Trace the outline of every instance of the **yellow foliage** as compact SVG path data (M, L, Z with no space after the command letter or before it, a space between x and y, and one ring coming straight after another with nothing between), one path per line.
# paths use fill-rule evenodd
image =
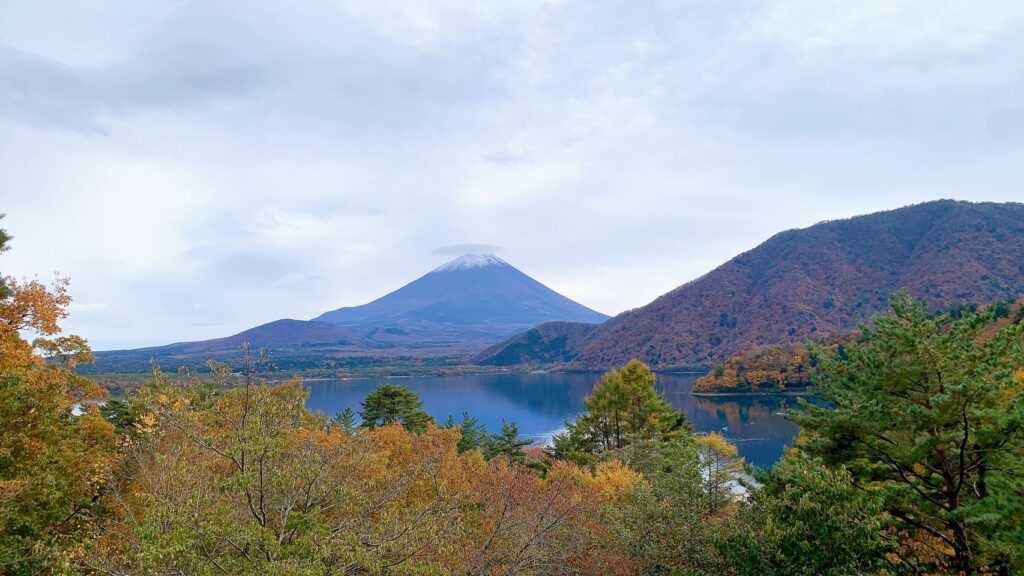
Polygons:
M0 329L5 330L0 336L9 336L9 331L31 330L43 336L51 336L61 331L58 321L68 316L66 309L72 300L68 293L69 279L59 277L55 282L52 290L38 281L22 283L8 276L4 281L12 295L0 305Z
M78 362L91 361L92 355L85 340L76 336L57 336L61 331L58 321L67 316L66 308L71 300L67 292L68 280L58 280L51 290L38 281L23 283L6 277L2 281L10 291L0 301L0 458L9 462L4 468L5 479L0 488L0 572L20 561L47 567L47 572L63 571L68 559L55 543L81 527L84 517L110 479L117 461L117 438L112 425L104 420L94 402L107 396L96 383L70 371ZM31 343L21 337L24 330L41 336ZM47 363L43 354L60 361ZM25 546L15 545L19 537ZM82 413L72 418L77 408Z
M639 483L643 481L643 475L633 470L618 460L603 462L597 465L592 475L586 475L585 479L589 484L602 498L612 502L619 502L631 496Z
M713 432L703 435L695 436L696 441L699 445L707 448L711 450L718 456L724 458L731 458L737 456L738 450L736 446L730 443L722 435Z
M136 425L145 432L131 448L131 475L108 487L105 503L113 517L85 552L83 562L115 572L175 571L208 564L204 549L178 543L200 541L219 552L218 562L229 573L264 572L284 568L287 548L303 551L287 561L307 563L310 570L378 574L535 573L545 566L617 561L614 554L592 555L601 545L599 507L625 499L642 477L619 462L603 463L591 473L567 462L554 462L545 477L502 456L486 462L479 451L458 452L459 431L430 425L421 433L410 432L397 423L350 435L308 413L302 405L303 389L295 382L277 386L257 384L226 390L205 409L196 391L164 385L140 394L148 406Z

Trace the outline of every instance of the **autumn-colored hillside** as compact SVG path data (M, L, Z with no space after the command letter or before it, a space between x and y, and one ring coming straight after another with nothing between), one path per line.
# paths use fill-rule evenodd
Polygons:
M984 303L1012 299L1024 292L1024 203L973 203L942 200L844 220L824 222L808 228L783 232L698 279L669 292L648 305L613 318L598 329L569 367L580 369L606 369L637 357L661 370L713 366L731 355L760 346L820 339L848 333L876 313L885 310L888 295L901 287L926 300L934 310L966 303Z
M750 393L755 392L772 393L795 389L804 388L810 385L811 358L807 345L790 343L778 345L761 347L732 356L697 380L694 386L694 391L700 393Z
M805 390L811 385L815 359L808 344L788 343L761 347L739 353L730 357L695 382L694 391L700 393L773 393ZM1024 322L1024 297L1015 302L999 301L988 306L986 312L992 314L992 322L981 332L983 340L988 340L1009 325ZM819 348L831 354L860 339L860 333L856 331L845 336L832 338L816 343ZM978 305L970 304L956 306L944 312L953 318L959 318L965 313L977 311Z

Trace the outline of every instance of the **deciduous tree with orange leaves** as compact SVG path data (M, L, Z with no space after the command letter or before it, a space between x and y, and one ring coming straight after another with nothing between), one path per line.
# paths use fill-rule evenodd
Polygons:
M116 461L117 438L111 425L103 419L93 401L104 398L106 393L93 383L71 371L75 364L93 358L84 339L76 336L62 336L59 321L67 316L66 309L71 300L66 278L49 287L38 281L22 282L6 276L0 290L0 573L22 574L59 573L70 569L71 561L68 551L79 540L86 521ZM0 252L6 249L10 236L0 230ZM22 334L34 334L36 339L29 341Z
M248 360L239 375L213 363L217 384L209 385L190 375L174 380L157 371L153 382L132 399L137 414L124 466L104 496L93 539L79 558L79 567L98 573L178 572L183 573L474 574L559 574L594 573L579 567L618 558L615 543L600 537L601 509L641 479L620 465L602 464L594 473L563 462L555 463L544 477L502 455L487 463L479 450L459 451L460 430L428 425L420 432L407 429L397 421L353 434L304 408L305 394L298 380L272 386L255 375Z

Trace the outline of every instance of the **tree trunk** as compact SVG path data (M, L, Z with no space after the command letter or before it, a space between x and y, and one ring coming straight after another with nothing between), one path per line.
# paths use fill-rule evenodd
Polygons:
M962 522L954 521L950 526L952 530L954 539L954 567L957 574L964 575L972 575L977 573L977 569L974 563L974 561L965 527Z

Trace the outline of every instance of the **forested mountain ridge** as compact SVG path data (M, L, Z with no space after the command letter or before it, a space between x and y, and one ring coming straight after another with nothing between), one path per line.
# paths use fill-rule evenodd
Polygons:
M534 364L547 364L570 361L588 344L600 325L580 322L552 322L543 324L483 350L472 359L471 363L483 366L500 366Z
M938 310L966 303L980 304L1012 299L1024 292L1024 203L975 203L941 200L843 220L827 221L807 228L782 232L703 276L664 295L647 305L620 315L600 326L568 366L576 370L607 369L637 357L658 369L707 368L738 352L766 345L813 340L846 334L886 307L889 294L903 287Z
M736 257L710 273L616 319L599 332L573 365L590 368L612 367L634 356L662 369L710 365L736 352L757 346L842 335L886 308L889 293L904 288L939 309L966 303L982 303L1011 299L1024 292L1024 204L969 203L943 200L843 220L824 222L808 228L779 233L754 249Z
M815 362L811 348L815 347L830 354L856 342L861 338L858 330L844 336L829 338L815 342L811 345L803 343L790 343L760 347L743 351L726 359L695 382L694 393L767 393L804 390L812 384ZM1024 296L1016 302L999 301L983 308L983 312L992 316L992 325L982 334L986 339L1011 324L1024 323ZM966 313L977 313L978 307L974 305L959 305L945 312L953 318L959 318Z

